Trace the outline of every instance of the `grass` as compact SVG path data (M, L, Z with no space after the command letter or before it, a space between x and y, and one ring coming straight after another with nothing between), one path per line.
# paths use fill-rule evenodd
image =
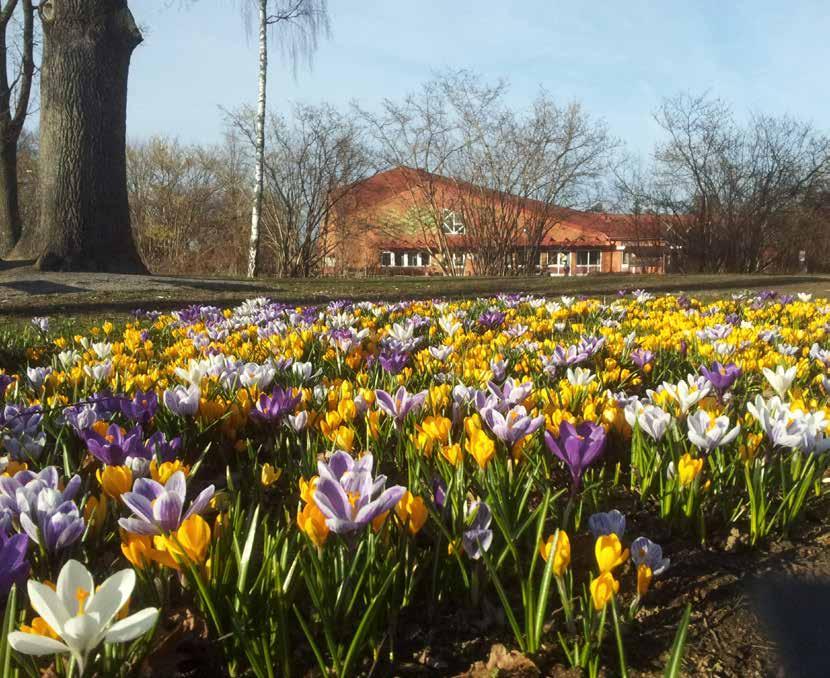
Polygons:
M818 297L830 297L830 275L765 275L693 274L689 275L598 275L586 277L477 278L401 277L357 279L319 279L195 280L191 278L164 278L165 289L148 291L138 282L118 291L85 291L67 294L33 294L0 305L0 316L27 318L37 315L64 316L82 316L94 314L98 320L123 318L134 308L168 310L191 304L233 305L247 298L263 295L275 300L301 304L324 303L333 299L366 300L393 300L436 297L457 298L494 295L501 293L531 293L543 295L613 295L620 289L641 288L656 292L687 292L702 296L719 296L745 289L771 288L783 292L811 292Z

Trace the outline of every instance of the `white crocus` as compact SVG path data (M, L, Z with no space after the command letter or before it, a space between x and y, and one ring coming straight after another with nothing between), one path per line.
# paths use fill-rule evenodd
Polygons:
M637 419L641 429L656 441L661 440L672 420L671 414L654 405L646 405Z
M798 293L797 295L798 299L802 302L809 302L812 298L813 295L810 293Z
M70 653L75 659L82 675L89 654L102 642L114 643L131 641L147 632L155 625L159 612L157 608L146 608L114 623L115 616L128 602L137 580L133 569L122 570L109 577L97 590L91 574L79 561L69 560L62 568L54 591L46 585L30 579L27 587L31 605L61 640L36 634L16 631L9 634L8 641L12 648L21 653L38 656L65 653Z
M462 329L462 325L451 315L445 315L440 317L438 323L440 328L444 331L447 336L452 337L457 332Z
M699 410L688 418L688 436L691 443L701 450L708 452L718 447L732 442L738 435L740 431L739 424L730 429L730 419L726 416L712 417L706 410Z
M574 369L568 368L566 374L567 379L572 386L586 386L596 379L596 375L592 373L590 369L578 367Z
M106 380L110 375L112 371L112 364L109 360L105 362L94 365L84 365L83 369L85 374L91 379L98 382Z
M777 365L775 372L768 368L763 368L762 372L770 385L780 398L784 399L796 376L796 365L786 369L781 365Z

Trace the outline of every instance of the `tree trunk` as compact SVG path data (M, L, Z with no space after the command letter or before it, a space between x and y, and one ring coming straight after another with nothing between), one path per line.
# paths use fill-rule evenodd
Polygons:
M247 274L250 279L256 276L258 265L259 231L263 200L266 98L267 72L267 30L268 26L267 5L267 0L259 0L259 79L258 104L256 120L255 177L254 196L253 200Z
M41 75L40 170L40 224L33 228L26 228L15 253L19 257L38 256L38 268L50 270L80 270L136 273L147 272L139 257L131 232L126 175L126 117L127 83L131 54L142 38L125 0L47 0L40 5L43 33L43 58Z
M0 255L7 253L12 249L19 239L21 232L21 220L18 197L17 156L17 139L0 144Z

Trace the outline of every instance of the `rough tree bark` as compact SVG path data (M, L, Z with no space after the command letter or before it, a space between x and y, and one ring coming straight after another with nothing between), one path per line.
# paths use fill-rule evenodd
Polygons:
M0 256L7 254L14 246L20 237L22 228L18 196L18 182L17 171L18 143L26 118L34 73L33 44L34 11L31 0L8 0L0 9ZM22 40L19 70L10 82L9 73L8 28L18 4L22 6ZM13 101L13 90L17 87L16 101Z
M44 37L41 82L40 155L40 224L33 228L26 227L14 254L16 258L37 257L37 267L47 270L81 270L138 273L147 271L139 257L130 226L126 173L126 116L127 84L131 53L143 39L125 0L45 0L39 7Z

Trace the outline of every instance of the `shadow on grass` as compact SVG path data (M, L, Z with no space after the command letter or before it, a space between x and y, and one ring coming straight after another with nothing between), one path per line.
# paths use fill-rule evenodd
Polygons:
M75 313L128 312L137 308L165 311L188 305L235 305L253 296L267 296L274 300L292 304L320 304L336 299L355 301L379 301L419 300L435 298L459 299L500 294L516 294L614 296L620 288L642 288L652 292L714 292L826 283L830 289L830 277L813 275L772 276L766 275L680 275L658 276L603 275L567 278L461 278L309 279L263 279L251 282L229 279L193 279L162 276L152 278L153 282L169 286L169 288L137 289L141 284L138 280L135 288L122 291L91 291L75 296L79 289L72 289L74 298L60 298L17 301L0 307L0 315L24 316Z

